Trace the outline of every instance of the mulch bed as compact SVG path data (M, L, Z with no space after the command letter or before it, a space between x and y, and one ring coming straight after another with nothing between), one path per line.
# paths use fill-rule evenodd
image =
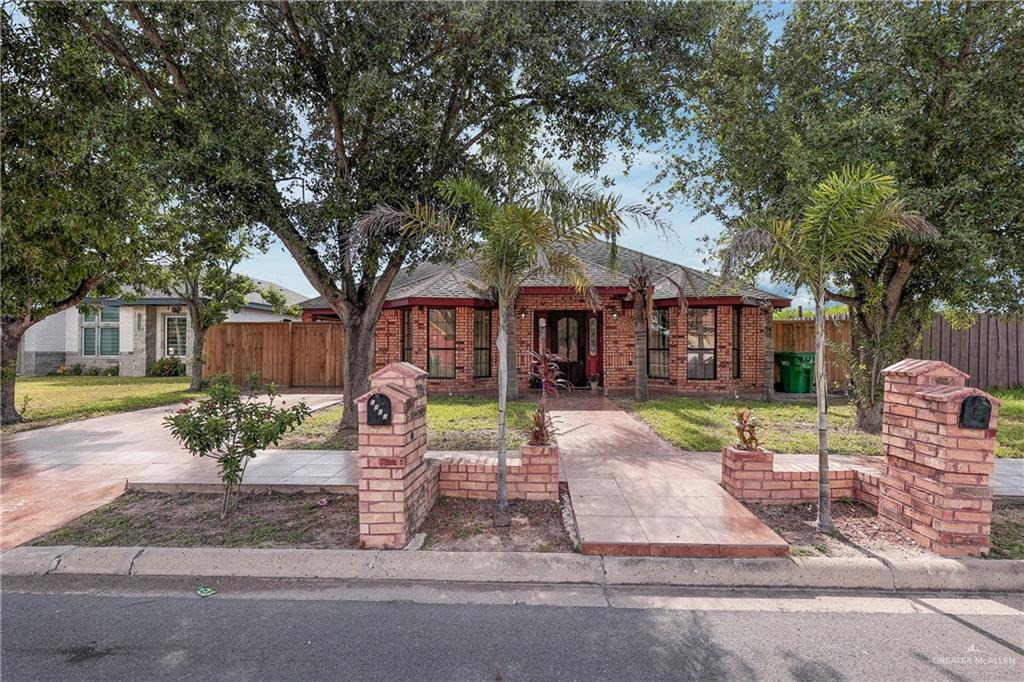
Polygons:
M747 504L749 509L790 544L790 554L794 556L815 556L850 557L880 555L890 559L918 558L935 555L918 545L906 534L899 529L880 521L875 511L857 502L847 501L834 501L831 507L833 522L837 530L836 536L819 533L814 526L817 516L817 504L783 505L769 505Z
M435 550L468 551L573 552L574 548L565 527L560 504L554 501L512 501L511 525L506 528L497 528L493 525L495 501L440 497L420 530L426 533L424 549Z
M242 495L239 507L224 520L220 518L222 496L218 494L177 494L145 493L129 491L114 501L81 517L33 541L36 545L208 547L311 548L351 549L359 547L358 508L356 496L348 495L255 493Z

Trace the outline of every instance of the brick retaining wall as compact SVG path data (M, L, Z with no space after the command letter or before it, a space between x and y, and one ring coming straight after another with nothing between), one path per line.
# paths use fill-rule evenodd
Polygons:
M557 500L559 472L558 465L559 452L556 446L530 446L522 446L519 458L507 459L508 498L513 499L544 500ZM440 494L444 496L481 499L495 499L497 488L497 461L493 456L477 455L466 455L436 459L440 473Z

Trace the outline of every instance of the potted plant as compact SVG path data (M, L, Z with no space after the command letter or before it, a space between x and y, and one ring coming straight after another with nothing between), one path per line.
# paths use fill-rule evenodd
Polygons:
M590 388L593 393L597 393L601 377L600 373L592 373L588 378Z

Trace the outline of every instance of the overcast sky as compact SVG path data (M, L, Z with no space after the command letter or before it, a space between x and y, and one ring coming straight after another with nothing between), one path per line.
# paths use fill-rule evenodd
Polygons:
M664 235L652 230L629 229L622 237L620 243L625 246L688 266L704 269L700 249L704 236L717 235L722 227L716 219L706 216L697 219L695 210L686 204L678 203L669 211L662 211L661 216L672 228ZM246 274L275 282L285 287L313 297L317 294L282 245L275 240L266 254L255 255L238 268ZM625 175L622 159L613 154L600 173L614 180L614 186L610 191L620 194L627 203L644 202L648 192L659 189L650 185L657 173L656 158L652 154L640 152L637 156L629 173ZM783 17L771 21L771 27L776 37L781 31ZM788 8L785 4L774 4L773 8L785 14ZM571 172L570 163L564 162L559 164L566 172ZM761 284L775 291L784 291L765 282Z

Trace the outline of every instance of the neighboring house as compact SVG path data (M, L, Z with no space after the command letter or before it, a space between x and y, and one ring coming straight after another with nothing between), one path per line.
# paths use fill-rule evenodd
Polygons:
M758 289L716 288L717 277L643 254L644 260L658 274L653 278L655 303L653 330L649 332L647 364L651 387L686 393L713 392L724 393L761 391L764 384L764 314L756 303L766 299L778 308L788 306L791 300ZM391 287L375 335L375 367L402 359L428 370L431 390L467 392L494 388L497 384L497 314L495 298L482 290L474 263L464 262L453 267L427 264L401 271ZM574 386L585 386L594 375L607 390L633 388L635 381L634 352L635 334L628 281L642 253L620 247L616 268L608 266L609 244L598 242L578 248L577 255L584 261L599 299L596 310L564 282L549 276L532 277L521 289L515 305L516 362L520 387L529 386L530 352L545 349L566 358L563 369ZM320 297L302 303L304 321L338 319ZM668 278L683 286L687 302L686 320L681 319L677 288Z
M161 291L151 290L140 297L124 300L116 298L87 299L86 303L99 310L70 308L50 316L30 328L23 337L19 350L17 370L21 376L43 375L55 372L61 366L70 367L77 364L87 368L97 367L103 370L118 364L120 375L145 376L149 365L156 360L168 356L189 357L192 351L193 333L186 306L182 300ZM292 319L273 312L270 305L257 293L248 295L245 307L229 315L227 322L275 322ZM301 303L305 296L272 283L252 278L258 288L275 287L280 290L289 304Z

